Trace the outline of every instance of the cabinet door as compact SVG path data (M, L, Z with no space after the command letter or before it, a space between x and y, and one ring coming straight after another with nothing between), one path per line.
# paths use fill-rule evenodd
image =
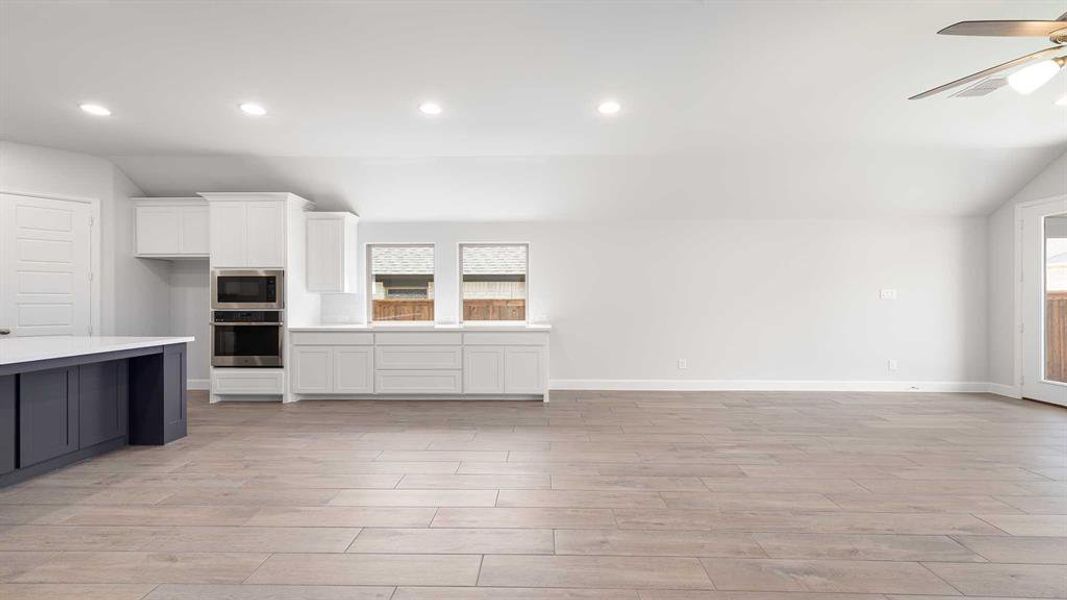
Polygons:
M11 472L15 469L16 445L16 412L15 408L16 400L16 375L0 376L0 475Z
M102 442L125 436L127 431L128 386L128 362L124 360L88 364L78 367L79 413L79 448L86 448Z
M180 247L180 253L184 255L209 255L209 237L208 206L189 206L180 208L180 232L181 236Z
M285 212L286 206L285 202L256 201L247 203L246 223L247 227L247 250L245 258L247 268L284 268L286 240L285 229Z
M293 372L293 392L298 393L329 393L332 389L333 352L330 347L314 346L294 346L292 354Z
M463 363L464 375L464 393L503 393L505 389L505 348L492 346L470 346L464 348L464 359Z
M217 202L209 204L209 229L211 262L214 267L246 267L246 249L247 231L245 203L239 202Z
M351 346L347 347L336 347L333 351L334 358L333 391L340 393L355 393L368 394L374 392L373 381L374 377L373 358L374 354L372 346Z
M23 468L78 450L78 388L77 367L24 373L19 376L19 441L20 451L19 466Z
M544 347L534 346L517 346L505 348L505 393L544 394L546 386L546 355Z
M313 292L345 292L344 271L344 221L339 219L318 219L307 219L307 288Z
M135 211L137 255L177 255L180 251L180 231L176 225L179 220L179 208L172 206L137 206Z

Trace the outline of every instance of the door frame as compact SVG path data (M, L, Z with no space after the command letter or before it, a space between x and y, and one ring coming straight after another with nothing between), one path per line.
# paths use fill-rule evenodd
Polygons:
M48 200L88 204L92 221L90 227L90 272L92 276L90 284L90 298L89 323L91 335L102 335L102 304L101 300L102 278L102 263L101 220L100 216L101 208L100 198L34 192L0 187L0 194L14 195Z
M1024 211L1036 207L1067 202L1067 194L1063 194L1017 203L1014 208L1013 219L1014 237L1013 278L1015 282L1013 287L1014 293L1014 332L1013 349L1015 358L1014 365L1014 385L1019 398L1025 398L1023 378L1025 349L1023 339L1024 315L1024 283L1023 279L1024 269ZM1044 321L1040 325L1044 328Z

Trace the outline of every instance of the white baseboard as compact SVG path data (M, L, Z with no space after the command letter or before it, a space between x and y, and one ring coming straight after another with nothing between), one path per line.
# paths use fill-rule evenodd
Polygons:
M865 392L960 392L979 393L992 391L988 382L891 381L830 381L808 380L595 380L559 379L550 381L550 390L658 391L842 391Z
M192 390L210 390L210 379L187 379L187 389Z
M1022 394L1020 388L1017 386L1008 385L996 383L988 383L989 387L988 391L991 393L1017 399L1022 399Z
M550 381L550 390L659 391L839 391L862 392L939 392L991 393L1012 398L1022 398L1018 387L1003 384L982 382L936 382L930 381L908 382L884 381L840 381L794 380L624 380L615 379L598 380L559 379ZM189 379L186 386L190 390L210 390L210 379Z

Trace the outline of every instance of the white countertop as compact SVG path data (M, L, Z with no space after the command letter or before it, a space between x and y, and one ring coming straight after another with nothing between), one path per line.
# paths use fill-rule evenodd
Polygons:
M41 336L37 337L0 337L0 365L7 365L60 358L95 354L173 344L193 342L195 338L191 337L129 337L107 336Z
M383 324L326 324L288 327L288 331L295 332L547 332L551 330L551 325L545 324L506 323L494 324L411 324L396 323Z

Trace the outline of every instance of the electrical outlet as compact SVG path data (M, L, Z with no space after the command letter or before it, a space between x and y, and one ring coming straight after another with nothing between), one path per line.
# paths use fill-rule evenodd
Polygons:
M885 300L896 300L898 296L897 289L886 288L888 289L881 289L879 295L880 299Z
M888 362L887 367L889 371L897 371L898 369L898 361L895 359L889 359Z
M677 360L677 368L683 370L688 368L687 359L681 358Z

